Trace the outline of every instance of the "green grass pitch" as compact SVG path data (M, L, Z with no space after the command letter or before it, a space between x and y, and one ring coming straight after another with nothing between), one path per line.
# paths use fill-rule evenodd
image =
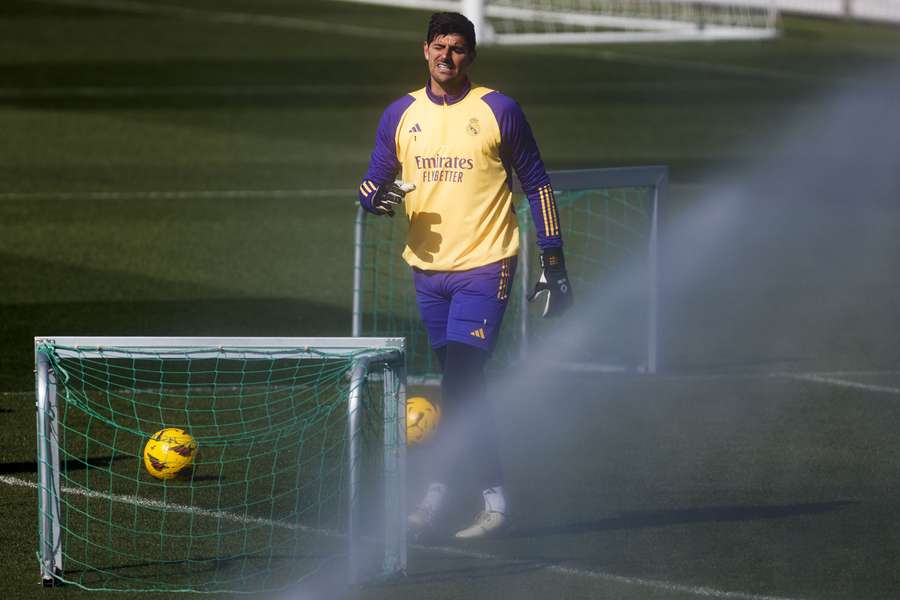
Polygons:
M0 6L0 414L5 429L0 435L1 595L5 598L101 598L73 588L40 590L36 560L35 445L32 338L37 335L349 335L355 188L366 167L377 119L389 100L424 83L420 44L427 13L315 0L169 0L156 4L188 10L146 11L116 0L5 0ZM838 349L813 335L809 352L835 367L877 370L882 374L837 376L842 386L781 376L663 377L568 376L567 397L556 398L549 382L529 382L555 402L523 407L506 394L496 402L505 417L500 440L517 514L510 537L470 545L411 548L408 578L343 593L358 598L538 598L872 600L893 597L900 586L896 566L900 556L897 345L885 331L897 331L895 256L866 266L881 280L880 294L859 293L893 312L859 311L849 341ZM673 182L665 220L690 209L711 177L762 160L796 119L816 108L834 87L894 61L900 50L900 31L893 27L785 17L783 36L770 42L550 48L483 48L472 78L510 94L523 104L550 169L669 164ZM713 363L715 351L680 340L668 353L687 367ZM762 330L741 355L745 363L769 364L775 351ZM295 18L294 26L215 20L223 12ZM688 309L680 314L679 332L703 329L707 316ZM799 284L770 298L774 306L816 294ZM900 235L896 210L887 210L881 226Z

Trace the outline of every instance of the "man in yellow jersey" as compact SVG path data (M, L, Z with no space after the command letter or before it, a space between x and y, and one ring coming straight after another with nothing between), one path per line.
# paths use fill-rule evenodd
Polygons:
M403 257L411 267L420 314L442 369L442 423L427 453L429 484L424 497L408 519L412 534L432 531L445 507L449 483L462 470L471 471L484 498L484 509L471 525L455 533L457 538L477 538L500 532L508 520L492 410L484 394L484 366L495 345L515 272L520 238L511 189L514 170L529 200L541 253L542 275L529 299L545 294L544 317L562 313L573 301L564 261L558 214L553 192L529 124L517 103L500 92L471 84L467 73L477 54L473 23L459 13L435 13L430 19L424 49L429 76L426 86L391 103L381 117L369 168L359 188L359 203L371 213L391 216L402 206L410 222Z

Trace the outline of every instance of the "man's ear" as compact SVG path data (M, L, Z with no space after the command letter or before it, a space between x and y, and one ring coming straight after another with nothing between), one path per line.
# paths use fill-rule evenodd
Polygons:
M427 63L428 59L428 51L429 43L425 40L423 47L423 54L426 61Z

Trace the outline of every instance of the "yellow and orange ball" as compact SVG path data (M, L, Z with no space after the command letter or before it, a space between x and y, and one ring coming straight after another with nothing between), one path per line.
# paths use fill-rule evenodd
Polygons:
M415 396L407 399L406 410L407 446L413 446L422 443L433 435L441 420L441 413L439 407L423 397Z
M148 472L155 478L164 480L176 478L180 473L188 473L194 462L198 447L196 440L185 430L178 428L165 428L155 433L145 445L143 453L144 465Z

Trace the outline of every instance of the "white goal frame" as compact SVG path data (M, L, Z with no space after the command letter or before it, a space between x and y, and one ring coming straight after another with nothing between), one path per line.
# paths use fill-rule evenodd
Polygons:
M552 171L548 173L554 191L564 191L569 192L581 190L641 188L649 188L647 267L647 281L646 294L648 313L644 372L653 374L657 372L659 359L659 215L660 205L668 191L668 166L641 166L614 168ZM528 299L531 283L526 276L521 276L517 300L520 306L520 319L518 324L521 334L523 355L527 354L529 336ZM530 223L520 227L519 267L523 274L528 274L537 249L528 240ZM564 369L607 371L623 371L620 365L601 365L589 363L561 365ZM514 180L513 192L520 194L524 193L518 180Z
M60 515L60 471L57 381L48 357L38 349L46 343L53 344L60 357L126 358L131 350L152 351L155 358L182 358L184 349L199 350L190 354L193 358L254 359L270 358L273 351L281 358L323 358L315 349L335 356L352 356L348 404L348 540L349 582L358 584L368 576L363 571L359 540L362 511L360 490L361 474L362 431L361 406L364 383L371 369L381 369L377 375L383 382L385 423L396 424L392 431L384 429L384 496L386 511L384 526L385 557L380 576L386 577L405 573L407 561L405 493L406 467L406 395L405 342L404 338L330 337L99 337L40 336L34 338L38 474L39 520L39 558L42 583L46 588L55 585L64 571Z
M339 0L337 1L423 10L459 11L466 15L473 23L479 45L595 44L600 43L676 43L694 41L743 41L771 39L778 36L778 12L776 0L662 0L658 3L675 7L708 8L713 9L729 6L755 10L766 15L762 26L750 26L746 24L723 24L663 17L653 18L595 12L555 10L538 2L536 6L494 5L488 0ZM596 27L605 29L600 31L552 31L508 33L494 31L489 18L504 19L574 27ZM613 3L619 8L627 4L628 0Z
M582 190L624 189L641 188L648 190L647 220L649 228L647 235L647 280L646 284L647 324L643 365L637 368L638 372L656 373L659 368L659 212L668 191L669 171L667 166L639 166L631 167L553 171L547 172L555 192L572 192ZM530 214L525 210L526 223L520 223L520 243L518 271L519 286L509 301L519 304L519 321L513 327L518 327L522 342L520 350L523 357L527 355L529 334L529 315L527 298L532 284L529 275L537 250L529 240L533 226L530 221ZM366 262L366 221L374 217L359 206L355 223L355 240L352 313L352 336L363 336L366 291L364 285ZM632 368L620 365L589 363L559 365L564 369L584 371L627 372ZM430 385L438 384L440 380L435 374L412 373L409 379L411 383ZM514 178L513 191L518 198L523 194L520 184Z

